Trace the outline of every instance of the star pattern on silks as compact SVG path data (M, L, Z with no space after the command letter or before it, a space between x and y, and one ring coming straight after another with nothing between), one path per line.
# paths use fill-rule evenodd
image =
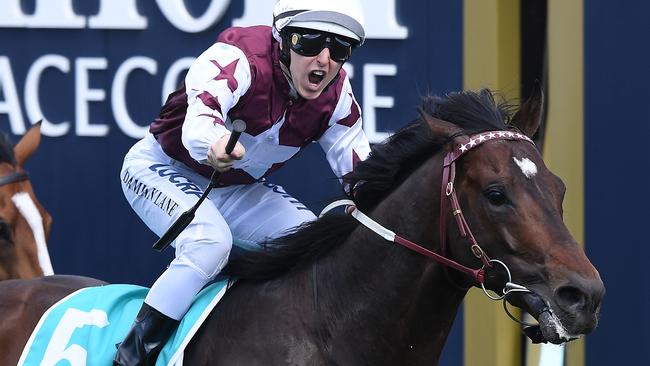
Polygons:
M220 125L225 126L225 124L222 120L222 119L217 116L216 116L209 114L200 114L197 116L205 117L209 117L213 119L213 125Z
M460 144L458 147L460 154L464 153L486 141L494 139L524 140L529 142L534 143L529 137L523 134L515 132L507 131L491 131L472 136L468 142L464 144Z
M227 85L230 91L234 93L238 86L238 83L234 76L237 64L240 59L236 59L224 67L219 64L216 60L210 60L218 69L219 67L220 73L213 79L216 81L223 80L227 80Z
M202 102L207 107L220 113L222 113L221 108L220 102L218 101L218 97L213 95L206 91L203 92L197 96Z
M219 102L217 97L212 95L209 92L205 91L197 96L202 102L206 106L211 109L221 114L222 115L220 102ZM222 119L217 116L210 114L204 113L198 115L201 116L209 117L213 119L213 124L215 125L219 124L220 125L225 125Z

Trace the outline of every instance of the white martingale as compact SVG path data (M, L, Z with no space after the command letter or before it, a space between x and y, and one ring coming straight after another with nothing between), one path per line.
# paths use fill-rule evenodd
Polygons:
M514 162L518 165L522 172L526 177L530 179L534 177L537 173L538 172L536 164L529 159L527 158L518 159L515 157L513 157Z

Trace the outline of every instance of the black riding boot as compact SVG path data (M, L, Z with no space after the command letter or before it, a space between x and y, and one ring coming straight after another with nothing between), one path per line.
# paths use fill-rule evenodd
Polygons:
M171 334L179 323L179 321L166 316L144 302L129 332L126 336L122 343L118 344L118 349L113 362L113 366L151 366L155 365L157 357L163 347Z

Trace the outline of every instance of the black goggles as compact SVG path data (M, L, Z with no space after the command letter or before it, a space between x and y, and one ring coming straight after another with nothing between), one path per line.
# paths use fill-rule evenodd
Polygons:
M318 55L324 48L328 48L331 59L337 62L345 62L350 56L354 47L356 47L357 42L349 38L325 32L321 32L316 30L292 28L287 30L288 42L290 48L299 55L310 57Z

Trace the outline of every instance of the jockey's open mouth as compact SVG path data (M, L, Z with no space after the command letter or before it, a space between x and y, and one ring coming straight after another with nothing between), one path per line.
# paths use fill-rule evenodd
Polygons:
M312 84L316 85L320 84L323 80L326 74L325 71L321 70L313 70L308 74L309 82Z

